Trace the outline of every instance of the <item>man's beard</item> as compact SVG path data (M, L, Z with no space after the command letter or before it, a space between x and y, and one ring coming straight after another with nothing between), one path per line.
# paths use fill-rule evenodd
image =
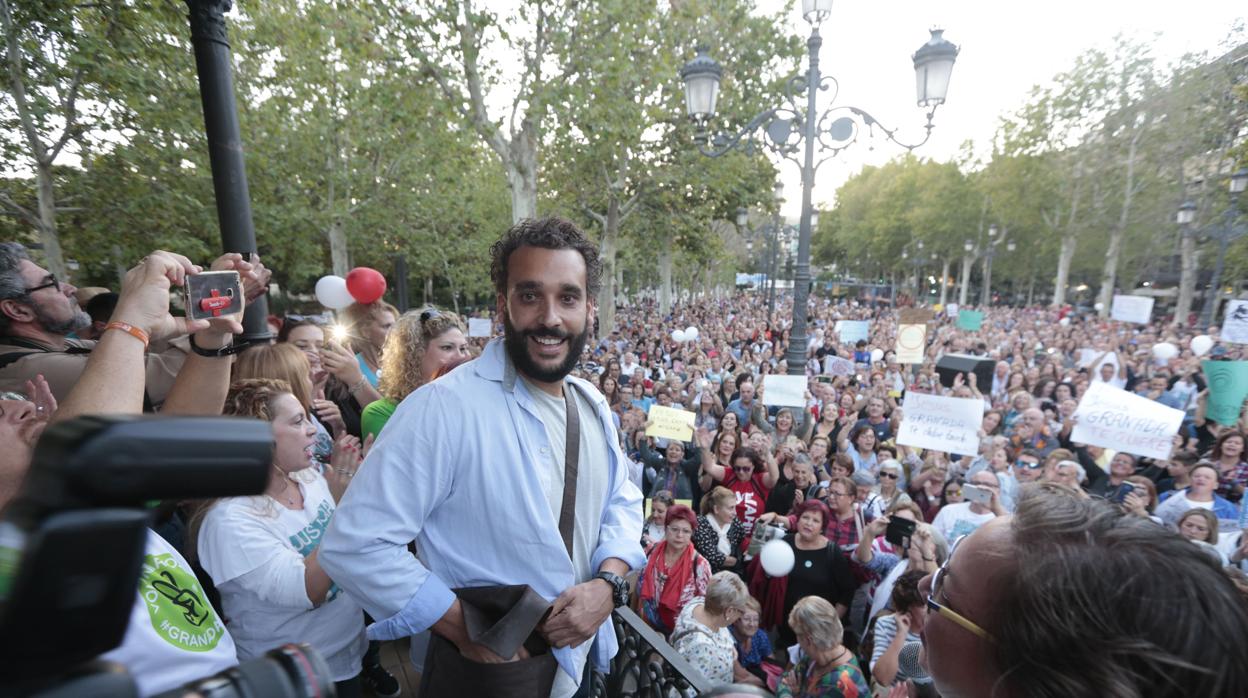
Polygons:
M575 367L584 349L591 327L590 323L586 323L585 329L577 336L551 329L519 330L510 323L509 317L504 312L504 345L513 363L524 376L540 382L551 383L562 381ZM529 337L539 337L563 339L567 338L567 356L555 368L545 368L532 359L529 353L528 341Z
M48 315L44 309L37 304L31 304L36 319L46 332L57 335L66 335L89 327L92 323L91 317L84 311L80 309L75 309L72 316L67 320L57 320Z

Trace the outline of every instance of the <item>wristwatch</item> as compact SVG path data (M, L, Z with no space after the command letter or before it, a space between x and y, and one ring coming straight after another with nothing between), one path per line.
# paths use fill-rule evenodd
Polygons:
M629 584L625 579L609 571L601 571L594 577L597 579L602 579L612 586L612 595L614 607L617 608L628 605L629 599Z

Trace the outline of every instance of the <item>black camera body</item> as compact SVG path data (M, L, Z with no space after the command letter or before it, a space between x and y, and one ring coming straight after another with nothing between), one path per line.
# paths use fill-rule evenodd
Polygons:
M148 505L154 500L185 500L260 494L267 483L274 445L270 425L259 420L215 417L84 417L49 426L38 442L22 490L0 520L0 693L7 695L135 695L133 679L96 657L122 644L133 607L152 517ZM316 666L325 667L319 657L314 657Z

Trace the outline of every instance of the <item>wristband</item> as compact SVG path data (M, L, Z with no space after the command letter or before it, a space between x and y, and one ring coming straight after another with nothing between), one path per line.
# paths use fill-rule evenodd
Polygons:
M142 329L125 322L119 321L111 321L105 325L104 331L113 330L120 330L134 337L142 342L145 350L147 349L150 339L148 333Z
M197 355L212 358L220 358L230 356L238 353L249 346L245 343L236 344L234 343L228 344L218 349L207 349L197 345L194 338L194 333L188 336L190 347Z
M349 394L354 395L363 389L368 382L366 377L360 377L362 378L349 388Z

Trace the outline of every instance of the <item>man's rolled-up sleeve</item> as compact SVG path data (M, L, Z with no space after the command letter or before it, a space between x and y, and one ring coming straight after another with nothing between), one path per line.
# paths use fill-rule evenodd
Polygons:
M375 619L383 620L403 611L402 626L415 634L434 624L451 606L455 598L449 587L406 549L409 542L418 538L429 515L444 501L451 488L452 465L456 460L457 446L444 436L454 433L440 387L430 385L403 401L358 471L334 515L319 549L319 560L332 579L355 598Z

